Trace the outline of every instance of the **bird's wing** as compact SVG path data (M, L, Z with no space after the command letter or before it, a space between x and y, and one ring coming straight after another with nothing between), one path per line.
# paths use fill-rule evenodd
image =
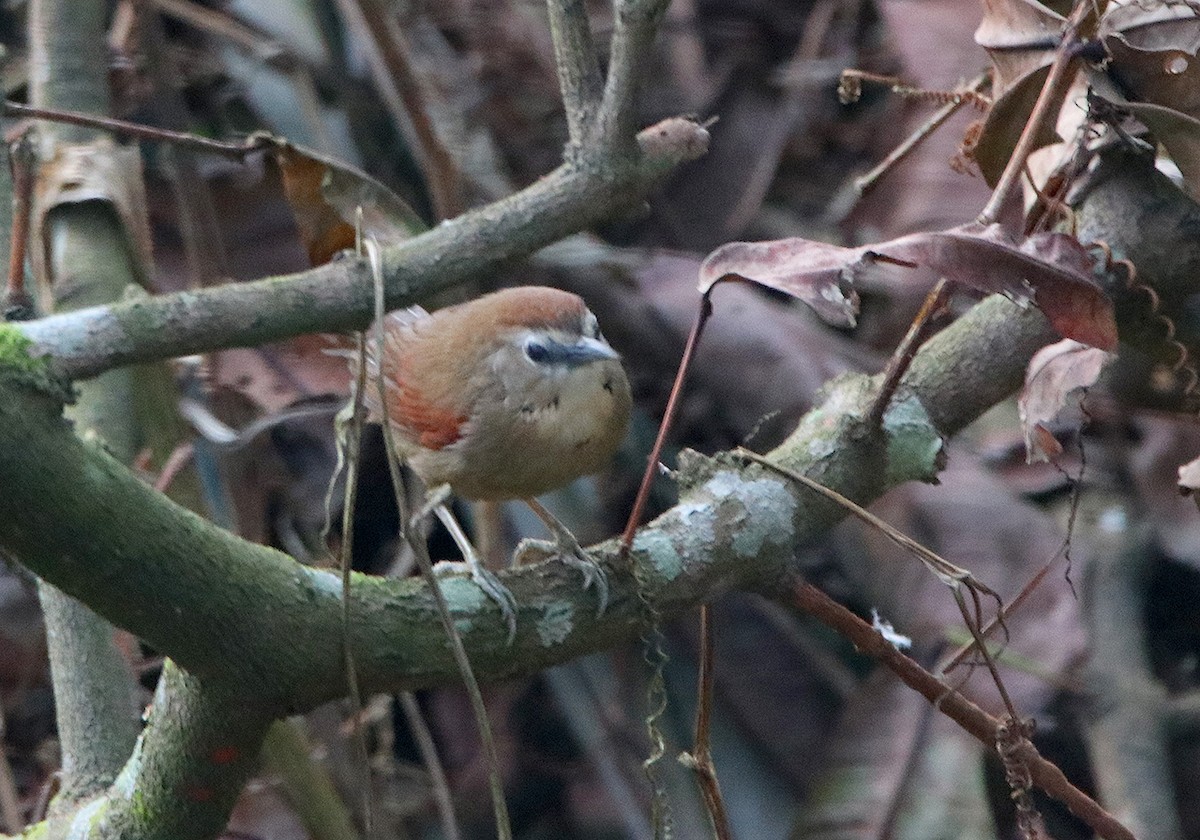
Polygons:
M468 411L455 397L461 395L464 383L446 374L457 368L446 355L445 342L431 323L432 319L425 311L415 309L389 314L385 323L384 346L385 362L383 366L388 400L388 416L393 425L409 440L423 448L437 450L447 447L460 439L468 419Z

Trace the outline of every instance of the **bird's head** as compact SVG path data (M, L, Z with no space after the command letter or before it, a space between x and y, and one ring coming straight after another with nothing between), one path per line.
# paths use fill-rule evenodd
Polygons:
M545 377L561 381L574 372L594 364L606 362L619 365L619 356L602 335L596 317L577 295L547 287L517 287L486 296L463 307L463 315L468 316L474 327L472 331L487 344L492 368L531 378Z
M535 496L582 475L602 469L624 437L631 411L630 386L615 349L603 338L596 318L577 295L546 287L519 287L504 290L429 314L421 312L392 313L385 322L383 354L377 363L369 357L369 372L384 374L389 393L388 416L399 431L412 467L428 484L447 483L468 497L493 499ZM370 407L372 388L365 392Z
M506 400L536 411L552 407L575 394L594 393L597 399L605 399L604 391L621 401L628 392L628 385L617 353L603 336L596 317L577 295L546 287L518 287L487 296L470 304L482 334L490 333L492 338L486 366L502 385Z

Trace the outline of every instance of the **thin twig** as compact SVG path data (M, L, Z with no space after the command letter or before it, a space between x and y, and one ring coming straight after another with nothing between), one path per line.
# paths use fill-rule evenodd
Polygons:
M917 558L936 576L950 588L968 629L976 641L1002 700L1013 720L1020 720L999 673L998 668L980 633L982 618L981 594L996 600L999 614L1003 609L1003 602L997 593L976 579L969 570L954 565L933 551L863 508L848 498L808 477L774 462L740 446L732 453L766 467L801 484L833 501L884 535L897 545ZM970 614L962 594L964 588L971 594L975 615Z
M964 624L974 639L980 654L1012 722L1019 725L1023 719L1017 711L1000 674L998 666L992 653L988 648L980 630L983 623L981 599L977 590L968 588L973 600L974 612L969 611L963 597L961 588L957 587L952 590L953 596L963 618ZM1004 605L1000 602L996 617L1001 615ZM1003 619L997 618L1002 623Z
M595 117L603 95L603 81L585 3L581 0L548 0L547 6L559 80L569 133L571 151L576 152L582 147L594 125Z
M948 296L948 281L941 277L930 291L900 344L891 356L882 377L881 383L866 416L867 429L876 429L881 427L884 415L902 378L909 368L915 355L931 331L934 318L941 312Z
M439 135L430 117L422 82L414 68L407 39L390 12L382 8L377 0L353 0L362 23L378 52L378 58L385 72L376 74L381 85L393 85L412 128L418 151L424 167L434 211L439 220L453 218L465 209L462 193L462 180L458 165Z
M879 85L887 86L891 92L906 99L957 105L968 103L980 110L984 110L992 104L990 98L969 86L952 90L927 89L908 84L900 76L884 75L852 68L842 71L839 82L838 93L839 99L844 105L856 102L861 96L862 82Z
M23 323L17 328L35 343L34 354L50 356L56 372L71 378L88 378L113 367L212 350L222 347L258 345L306 332L325 332L358 329L371 321L372 305L359 291L364 280L358 262L338 261L286 277L268 278L193 292L156 295L143 301L90 308ZM409 304L567 236L635 205L678 164L704 154L708 134L699 124L673 117L639 133L643 156L635 161L606 160L603 176L586 167L562 166L518 192L388 248L388 306ZM122 312L136 306L137 318L123 318Z
M252 135L239 142L219 141L192 134L162 129L118 119L59 109L35 107L5 100L3 111L5 117L23 117L101 129L145 140L175 143L215 154L241 162L249 155L274 145L275 140L265 135Z
M29 233L34 179L33 170L35 162L33 146L29 131L23 131L18 139L9 145L9 160L13 192L9 271L3 307L4 320L24 320L32 316L34 307L25 285L25 262Z
M1060 43L1046 80L1018 141L990 199L978 217L979 223L987 225L996 222L1002 210L1018 187L1027 159L1033 150L1043 125L1059 112L1073 78L1071 71L1078 59L1077 50L1080 43L1081 29L1096 7L1092 0L1078 0L1065 24Z
M711 295L706 292L701 298L699 311L687 340L657 436L649 456L643 478L621 538L621 556L623 561L627 561L637 528L641 521L654 480L658 473L660 457L677 412L686 375L696 351L704 327L712 313Z
M811 584L801 582L792 591L793 603L852 642L859 651L883 663L907 685L921 694L941 712L990 749L995 748L1001 722L955 691L889 643L869 624ZM1042 757L1031 743L1025 741L1019 747L1020 759L1027 768L1034 783L1047 794L1065 804L1071 812L1105 840L1135 840L1134 835L1094 800L1073 785L1056 765Z
M455 815L451 793L444 767L441 761L431 732L414 694L406 691L399 694L400 704L410 731L415 740L429 779L441 826L444 840L462 840L462 833Z
M897 165L955 114L970 101L966 96L948 102L936 111L901 143L897 146L873 168L853 181L853 188L858 197L862 198L874 188L885 174ZM991 72L986 70L969 83L964 90L974 93L980 93L988 88L991 82Z
M154 483L154 490L165 493L180 473L192 460L194 453L194 445L189 442L182 442L175 446L163 465L157 478Z
M472 706L487 764L496 828L499 840L512 840L513 835L504 793L498 751L480 688L429 555L428 547L416 523L429 514L428 499L426 509L419 511L402 530L402 535L409 544L430 590L454 658ZM380 419L393 489L399 511L407 510L400 458L388 412L388 396L382 368L384 299L382 257L378 243L368 238L364 243L369 260L374 286L376 316L373 336L381 368L376 380L382 417Z
M659 465L659 460L678 407L684 381L706 323L712 312L710 293L706 291L701 297L696 319L687 340L658 433L647 462L645 472L621 539L620 556L622 562L631 565L637 585L637 594L645 615L645 630L641 638L644 659L651 670L647 688L647 713L645 724L651 749L642 766L652 790L652 821L656 838L670 836L672 832L672 817L657 765L665 753L665 741L659 723L667 704L664 675L667 660L661 628L661 617L637 564L631 564L629 556L636 531L642 517Z
M1035 574L1015 597L1007 602L980 632L981 636L986 639L1023 604L1042 582L1053 566L1056 555ZM937 670L942 673L947 673L962 664L963 660L977 648L977 640L972 638L949 657Z
M366 333L359 332L357 340L358 369L348 418L339 417L344 433L346 472L343 502L340 559L342 590L341 625L345 671L352 715L359 716L364 708L353 651L351 631L351 596L354 525L362 434L365 418L363 401L366 384ZM373 818L372 784L369 755L364 727L356 726L353 733L353 742L364 778L361 791L364 829L367 835L371 834Z
M714 690L714 642L711 618L711 607L707 603L700 606L700 636L701 652L694 743L692 752L681 754L679 761L695 773L718 840L730 840L732 836L728 818L711 754L711 718Z
M973 577L969 570L956 566L919 542L904 534L888 523L863 508L845 496L794 470L788 468L752 451L739 447L731 451L733 455L756 463L807 487L837 504L856 517L877 530L901 548L915 556L941 580L949 586L964 585L999 600L997 594Z

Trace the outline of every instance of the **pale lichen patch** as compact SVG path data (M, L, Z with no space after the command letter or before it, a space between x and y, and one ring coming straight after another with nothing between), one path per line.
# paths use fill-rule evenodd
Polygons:
M669 536L660 530L638 532L633 543L633 550L640 555L646 556L659 576L667 581L675 580L683 571L683 559Z
M466 614L470 615L479 611L487 602L487 596L481 587L467 576L458 574L448 575L438 574L438 580L441 590L452 613Z
M539 640L543 647L549 647L560 644L569 636L574 627L573 620L575 612L575 606L567 601L556 601L546 605L541 616L536 623L536 628Z
M340 599L342 594L342 581L339 575L327 570L303 566L298 566L297 570L302 579L317 593L334 597Z
M675 509L676 518L680 521L684 531L692 541L711 542L715 536L716 517L713 507L707 500L701 501L693 501L681 502Z
M732 546L740 556L750 558L758 556L764 544L789 545L794 539L793 519L796 509L796 500L786 482L773 478L744 479L738 473L725 471L715 474L705 485L705 489L716 499L734 499L742 506L743 512L738 515L732 535Z
M790 438L791 443L800 447L810 460L819 461L833 456L845 445L844 436L845 430L861 418L863 407L869 404L872 386L871 379L860 374L847 374L832 381L822 391L825 400L806 415Z
M105 796L100 796L79 809L71 823L66 836L67 840L85 840L90 836L100 817L102 810L108 802Z
M132 753L113 783L113 790L128 800L132 800L136 789L137 778L141 770L144 734L138 736Z
M918 398L910 394L897 394L883 416L883 427L887 435L887 484L893 484L915 479L933 481L941 469L943 456L943 441Z

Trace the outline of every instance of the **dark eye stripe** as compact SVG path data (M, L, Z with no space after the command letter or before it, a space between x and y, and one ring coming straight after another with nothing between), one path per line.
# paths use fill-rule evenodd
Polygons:
M575 367L601 360L616 358L616 354L609 349L597 347L592 339L586 339L590 344L584 342L564 344L549 337L542 340L528 339L523 346L524 354L534 363L540 365L563 365L569 367Z

